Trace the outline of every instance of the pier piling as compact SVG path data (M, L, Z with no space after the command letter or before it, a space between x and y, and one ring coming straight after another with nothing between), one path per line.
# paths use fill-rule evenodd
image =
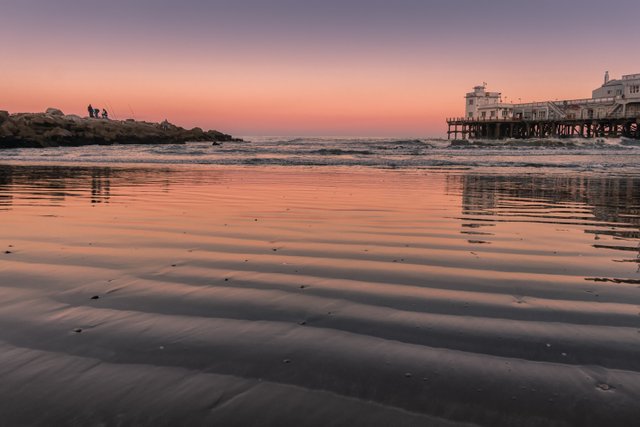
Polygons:
M623 137L640 139L639 123L640 119L639 115L630 117L571 119L535 120L524 120L520 118L488 119L447 118L447 138L476 139L529 138L536 138L557 137L561 138L576 137L590 138L605 137Z

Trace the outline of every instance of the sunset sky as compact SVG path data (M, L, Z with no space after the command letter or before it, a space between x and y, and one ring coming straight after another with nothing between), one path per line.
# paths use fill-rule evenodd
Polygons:
M44 0L0 0L0 109L12 111L40 111L55 105L67 113L86 114L86 104L108 108L117 119L169 120L179 125L219 129L237 135L291 135L444 136L446 117L464 114L463 93L484 81L511 100L527 101L589 97L591 90L601 84L605 69L616 79L622 74L640 73L640 1L544 0L531 1L507 0L335 0L313 1L291 0L114 0L110 1Z

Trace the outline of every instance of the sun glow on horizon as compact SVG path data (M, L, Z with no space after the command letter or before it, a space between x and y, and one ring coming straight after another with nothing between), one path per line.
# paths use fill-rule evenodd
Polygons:
M293 6L287 2L276 2L271 9L259 3L230 4L193 2L191 11L171 4L153 6L145 0L124 10L126 2L116 1L109 7L97 4L93 9L74 0L57 6L34 0L9 5L0 18L0 37L11 42L0 48L6 61L0 71L0 108L13 112L38 111L55 106L67 113L84 114L87 103L111 109L112 117L170 121L182 126L212 128L234 134L321 135L444 136L446 118L464 114L464 94L481 81L488 81L491 90L500 91L511 100L531 101L586 97L599 85L604 69L610 69L612 76L640 71L640 59L627 55L633 30L621 24L615 36L618 42L612 46L606 43L613 35L596 27L584 31L595 18L586 12L574 33L548 25L542 34L536 21L512 22L523 11L516 7L496 4L482 8L462 0L431 6L405 0L394 6L360 1ZM609 64L585 62L580 49L566 49L587 34L595 46L606 46L613 59ZM456 12L461 4L488 20L502 24L478 28L473 20ZM544 3L540 11L523 6L535 17L551 6ZM206 17L220 17L220 25L211 26Z

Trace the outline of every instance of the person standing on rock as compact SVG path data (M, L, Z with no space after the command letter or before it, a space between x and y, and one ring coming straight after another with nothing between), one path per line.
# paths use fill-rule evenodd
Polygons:
M95 108L94 111L94 117L96 118L100 118L100 110L99 108Z
M94 110L91 104L89 104L87 108L89 113L89 117L92 118L94 117Z
M108 119L108 113L106 109L103 109L102 112L102 118L104 119Z

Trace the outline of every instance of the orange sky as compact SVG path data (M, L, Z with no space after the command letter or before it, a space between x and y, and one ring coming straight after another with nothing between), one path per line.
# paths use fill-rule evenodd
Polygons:
M81 2L67 1L49 10L44 2L28 0L9 7L0 18L0 37L7 41L0 49L3 61L0 71L0 108L12 111L41 111L54 105L67 113L84 114L87 103L110 109L113 117L171 121L180 125L213 128L237 135L298 135L443 136L446 117L463 114L463 96L472 86L486 81L490 90L502 91L509 99L527 101L586 97L600 84L605 69L614 77L640 71L640 58L628 54L640 37L632 37L638 30L621 25L615 33L619 43L608 43L613 33L600 26L568 32L563 29L526 21L519 25L477 26L472 31L466 28L477 21L465 21L441 4L436 16L419 2L402 1L394 8L375 1L362 19L363 9L328 10L282 9L293 16L254 16L252 9L236 10L227 2L215 2L217 10L205 2L192 2L193 14L168 6L147 18L153 9L135 8L129 21L115 1L108 9L96 11L78 6ZM215 16L232 13L237 25L213 25L204 12ZM576 47L586 34L595 52L605 49L608 59ZM320 24L311 19L313 14L324 14ZM475 12L489 16L491 11L480 8ZM506 8L504 14L523 11ZM540 8L551 7L544 0ZM367 2L353 1L363 7Z

